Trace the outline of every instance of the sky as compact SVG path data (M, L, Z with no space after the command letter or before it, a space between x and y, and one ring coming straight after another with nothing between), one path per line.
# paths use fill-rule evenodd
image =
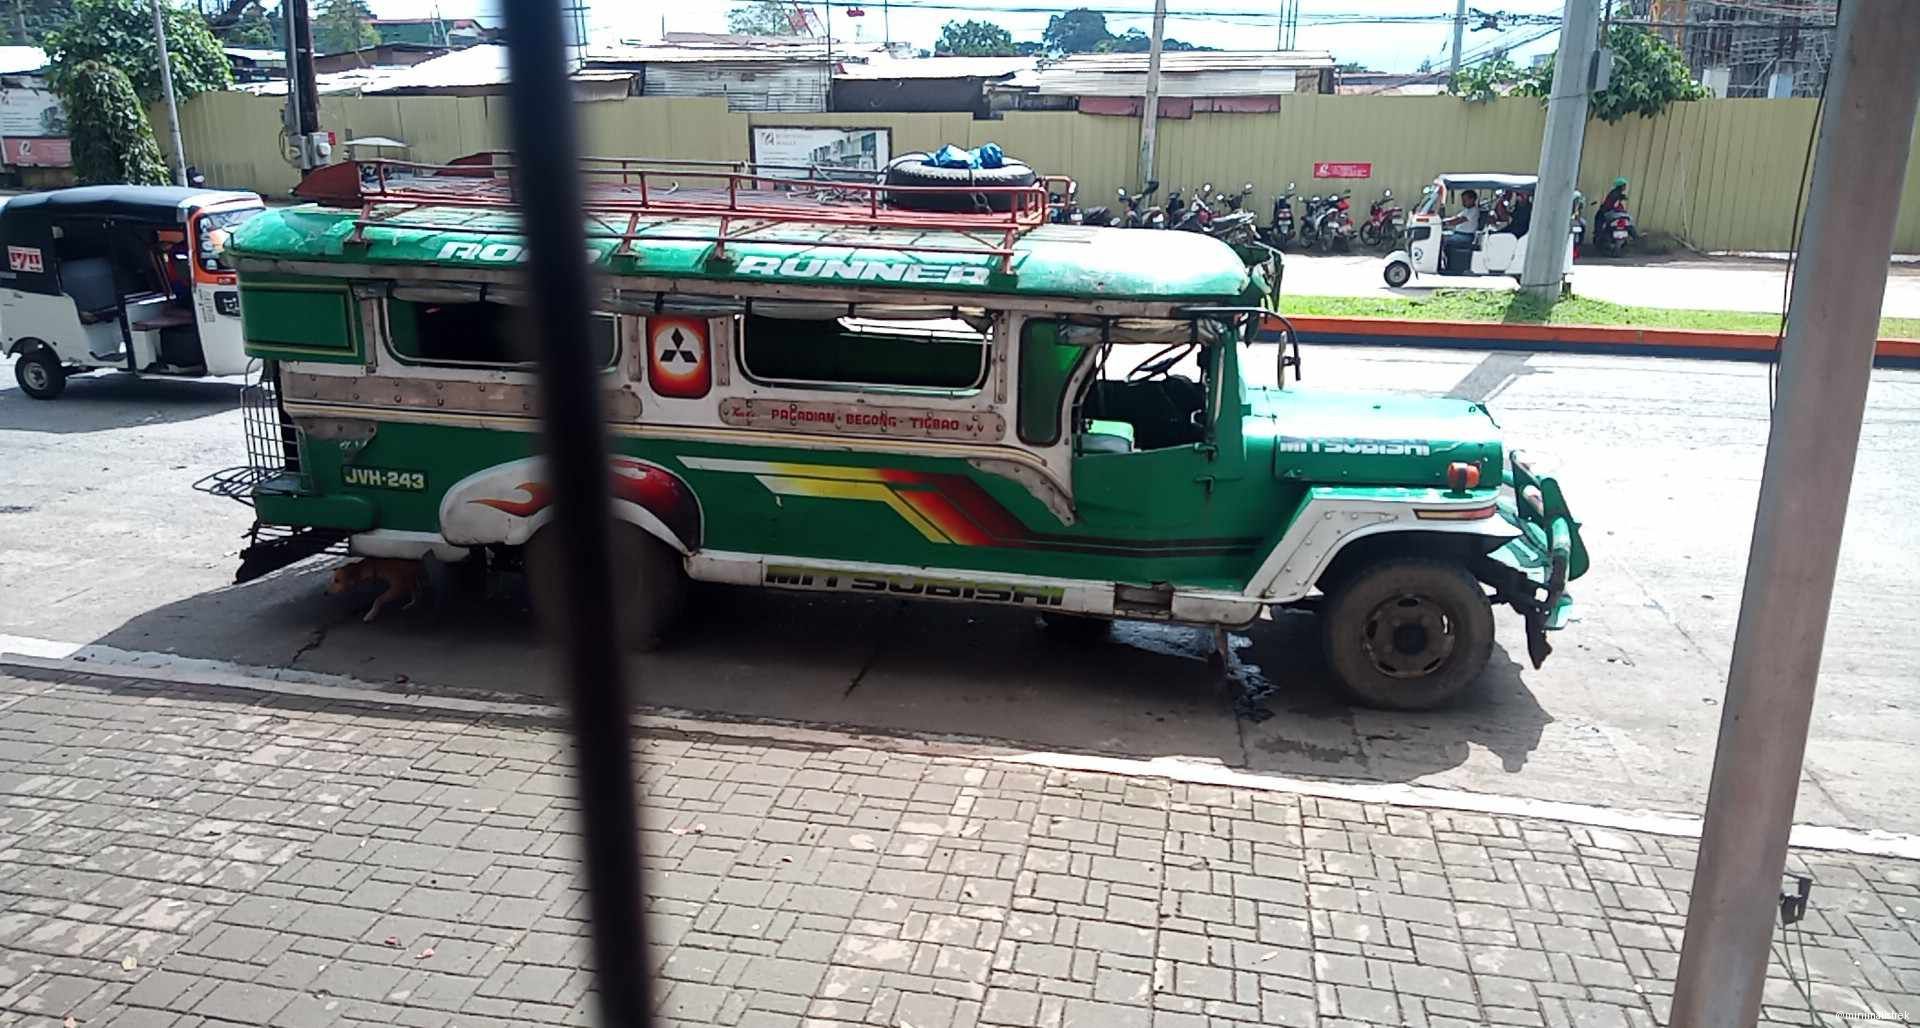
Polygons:
M1332 51L1338 62L1356 61L1381 71L1412 71L1426 58L1444 67L1450 42L1454 0L1302 0L1296 48ZM1082 5L1106 11L1109 31L1151 30L1151 0L1090 0L1073 5L1027 0L858 0L863 17L851 17L850 0L815 1L810 7L827 11L834 39L879 40L889 24L892 38L930 49L945 21L976 18L1000 23L1018 39L1038 39L1052 13ZM1274 49L1278 0L1168 0L1168 36L1221 49ZM662 30L724 32L729 0L590 0L593 43L657 38ZM1500 46L1510 46L1517 62L1552 50L1558 35L1536 25L1466 32L1463 49L1468 61ZM494 0L372 0L372 8L382 17L470 16L495 25L499 21ZM1490 11L1558 15L1563 0L1470 0L1469 7ZM1397 23L1354 23L1355 19L1432 19Z

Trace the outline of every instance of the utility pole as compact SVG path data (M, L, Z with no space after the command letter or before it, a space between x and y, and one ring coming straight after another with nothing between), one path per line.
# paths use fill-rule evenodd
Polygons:
M1522 290L1548 300L1558 297L1567 268L1567 237L1587 117L1599 31L1599 0L1566 0L1541 150L1534 207L1541 229L1533 235L1522 270Z
M282 0L287 53L288 99L284 113L287 138L295 151L295 163L304 173L324 163L324 155L316 152L316 139L319 129L317 82L313 64L313 48L306 0Z
M1448 82L1450 86L1460 69L1467 4L1467 0L1458 0L1454 17Z
M172 172L175 185L186 185L184 150L180 128L180 120L171 78L170 61L160 0L153 0L152 5L155 38L158 49L163 98L168 112L172 150Z
M1895 216L1920 98L1920 5L1870 0L1841 6L1796 274L1751 549L1669 1023L1696 1028L1747 1028L1758 1017L1802 766L1895 228Z
M1155 151L1160 84L1160 74L1167 4L1165 0L1155 0L1145 93L1141 118L1139 174L1137 188L1154 179Z

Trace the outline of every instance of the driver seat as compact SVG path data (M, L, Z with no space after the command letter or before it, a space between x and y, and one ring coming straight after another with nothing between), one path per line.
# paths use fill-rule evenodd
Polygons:
M1135 449L1135 430L1130 422L1093 419L1089 422L1087 430L1079 435L1077 449L1081 454L1107 453L1129 453Z

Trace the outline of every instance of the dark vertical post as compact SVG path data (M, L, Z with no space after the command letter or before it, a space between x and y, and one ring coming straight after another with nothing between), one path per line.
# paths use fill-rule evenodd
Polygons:
M643 964L642 897L630 724L614 621L610 562L608 456L589 341L591 279L588 270L576 117L570 90L560 0L505 0L510 80L508 102L514 169L512 176L523 224L529 305L539 342L540 378L548 476L554 495L555 520L544 531L560 531L562 660L571 708L585 843L585 865L601 1025L640 1028L649 1022L649 987Z
M1868 389L1900 198L1920 97L1920 6L1905 0L1856 0L1841 7L1829 86L1821 117L1801 253L1797 266L1752 541L1669 1023L1687 1028L1750 1028L1761 1008L1768 960Z

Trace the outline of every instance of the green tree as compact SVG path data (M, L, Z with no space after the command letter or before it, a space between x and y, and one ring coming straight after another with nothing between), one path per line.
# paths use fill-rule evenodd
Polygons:
M275 29L275 21L269 18L263 7L258 3L249 3L241 11L236 21L221 34L221 40L225 45L244 47L271 48L281 45Z
M800 28L792 22L784 5L770 0L752 0L748 2L735 3L727 12L727 28L730 33L759 36L791 36L800 34Z
M1098 52L1112 37L1107 27L1104 14L1087 8L1076 8L1051 17L1042 37L1043 44L1048 52L1065 54Z
M934 51L941 55L998 57L1016 55L1018 51L1010 32L995 23L978 20L951 20L944 25Z
M1614 57L1608 89L1595 91L1590 98L1589 116L1612 124L1633 113L1647 118L1664 111L1671 102L1701 99L1707 95L1706 89L1691 78L1684 56L1668 40L1637 26L1613 24L1605 40ZM1552 58L1533 68L1519 68L1503 56L1460 71L1448 88L1467 100L1484 100L1503 93L1544 99L1551 94L1554 71Z
M1608 88L1592 93L1589 116L1612 124L1632 113L1648 118L1665 110L1672 102L1702 99L1708 95L1705 87L1692 79L1685 57L1671 42L1641 27L1614 23L1605 40L1614 57ZM1544 97L1550 94L1555 65L1551 59L1539 66L1515 91L1522 94Z
M311 31L316 50L321 53L343 53L379 45L382 36L372 23L374 15L365 0L326 0L312 19Z
M165 184L170 180L145 110L129 77L117 67L99 60L84 60L66 70L62 97L70 114L70 133L75 174L81 183Z
M1518 67L1503 54L1462 67L1452 78L1448 85L1449 91L1470 102L1484 102L1505 94L1525 89L1531 80L1531 73Z
M46 35L66 22L71 16L71 0L4 0L0 5L0 45L38 45Z
M55 91L67 95L66 80L79 65L88 61L99 61L119 69L129 79L137 96L148 104L159 98L161 91L157 48L153 33L152 9L146 0L74 0L72 19L60 29L47 35L44 43L50 66L49 81ZM233 81L230 65L203 17L195 10L166 6L164 12L174 91L182 98L204 91L228 88ZM69 100L68 111L76 109Z
M1096 47L1096 52L1131 53L1145 53L1151 50L1151 37L1140 28L1132 28L1121 34L1110 36ZM1214 49L1188 43L1176 38L1168 37L1163 39L1162 49L1166 52L1188 51Z

